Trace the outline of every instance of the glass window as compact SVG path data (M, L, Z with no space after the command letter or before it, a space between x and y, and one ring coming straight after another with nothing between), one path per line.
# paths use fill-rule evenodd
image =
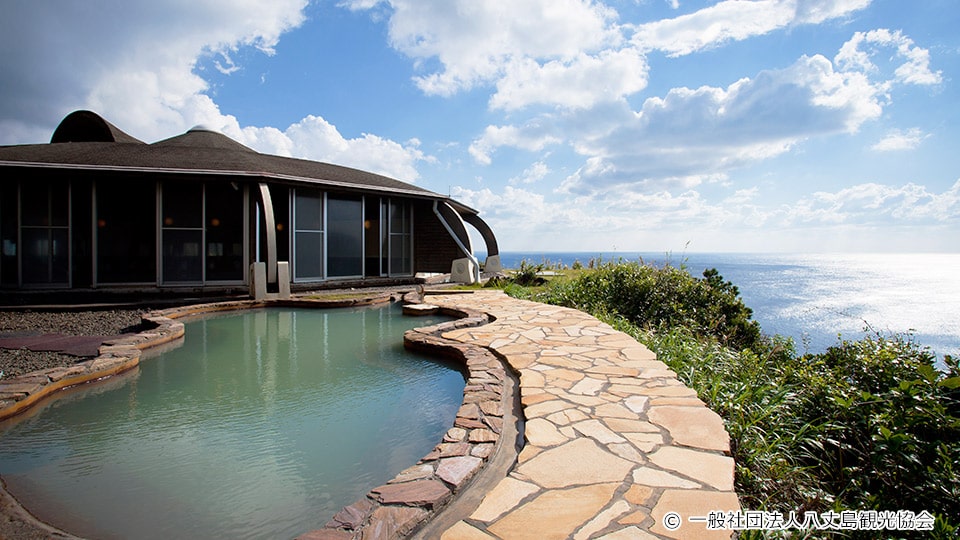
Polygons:
M390 266L389 273L393 275L408 275L413 272L412 263L412 209L410 204L405 202L391 199L389 206L390 210L390 228L388 232L390 257L389 255Z
M183 282L203 282L203 186L200 182L178 182L172 181L162 183L162 203L161 207L162 225L162 275L164 283Z
M163 182L163 202L162 211L164 227L183 228L203 228L203 185L198 182L171 182Z
M101 283L156 283L156 185L154 181L146 181L129 178L117 182L97 181L96 189L97 281Z
M25 227L30 226L38 226L42 227L51 226L50 217L49 184L46 182L37 182L31 181L21 183L20 192L20 201L21 225Z
M411 210L409 205L395 200L390 200L390 207L391 217L390 222L391 234L401 234L410 232L412 225L410 218L410 214Z
M17 182L2 182L0 186L0 284L14 286L18 285L18 268L17 264L18 258L17 248L18 228L18 211Z
M23 270L23 283L30 284L44 283L49 282L50 247L51 245L49 228L40 227L24 227L21 233L23 248L22 260Z
M363 276L363 207L361 198L328 197L327 208L328 213L327 220L328 242L327 251L328 277L342 277Z
M211 183L206 186L205 198L206 214L206 281L242 281L244 277L244 190L235 183Z
M323 232L303 231L295 234L295 249L296 257L295 261L296 279L323 279Z
M65 182L54 182L39 180L20 183L20 233L22 241L21 270L21 281L26 284L68 284L70 279L69 184ZM8 250L15 252L16 245L4 245L4 251Z
M300 231L308 230L313 231L321 231L324 229L323 224L323 194L321 191L296 189L295 208L296 229Z
M411 273L411 259L410 255L412 245L410 235L403 234L391 235L390 240L390 248L391 254L390 261L391 273L406 275Z
M323 192L318 190L302 189L296 189L293 193L294 224L295 228L293 237L294 261L294 279L301 281L311 281L322 280L324 276L324 219Z
M168 229L163 231L163 278L165 282L202 282L202 230Z

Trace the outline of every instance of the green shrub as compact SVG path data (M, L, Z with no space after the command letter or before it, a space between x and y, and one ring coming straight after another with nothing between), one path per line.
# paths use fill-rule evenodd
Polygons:
M539 274L544 271L547 263L532 264L523 259L520 263L519 268L515 270L512 276L512 281L517 284L523 286L536 286L544 284L545 280Z
M741 302L737 288L725 280L714 270L705 270L703 279L694 278L684 270L670 266L656 267L634 262L621 262L600 263L591 271L549 289L542 297L542 301L573 307L592 313L603 312L622 316L631 323L642 328L655 329L681 326L690 328L699 333L716 337L721 343L739 348L755 348L763 346L759 325L750 319L753 312Z

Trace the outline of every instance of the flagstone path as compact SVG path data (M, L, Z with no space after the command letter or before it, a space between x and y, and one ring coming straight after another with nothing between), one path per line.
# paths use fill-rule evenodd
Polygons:
M741 509L733 488L734 462L729 455L729 438L721 419L676 378L676 374L636 340L577 310L512 299L498 291L479 291L472 294L428 294L426 303L452 309L466 309L486 313L496 320L484 326L457 329L443 333L442 338L490 349L519 374L525 443L515 466L482 500L478 507L443 533L442 540L503 538L571 539L730 538L730 531L707 531L705 523L688 521L692 517L707 517L710 511L733 511ZM671 527L671 512L680 516L679 528Z

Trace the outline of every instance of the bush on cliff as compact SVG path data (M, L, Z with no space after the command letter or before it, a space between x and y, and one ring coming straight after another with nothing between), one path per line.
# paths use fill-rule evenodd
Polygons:
M762 347L760 325L751 319L752 311L742 303L736 286L724 280L715 269L705 270L702 279L693 278L686 270L667 265L659 267L632 262L608 262L599 264L591 271L583 273L576 279L558 282L536 298L541 301L575 308L591 313L602 313L622 317L637 327L651 330L678 327L689 328L698 334L715 337L720 343L739 349Z

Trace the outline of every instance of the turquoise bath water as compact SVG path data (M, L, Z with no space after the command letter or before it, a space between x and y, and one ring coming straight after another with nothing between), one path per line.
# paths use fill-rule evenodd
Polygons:
M28 418L0 425L0 474L13 494L38 517L80 535L95 538L290 538L323 525L332 515L428 453L451 425L462 399L464 377L455 365L405 352L401 335L408 329L442 320L404 317L397 306L381 308L322 310L268 309L188 321L182 344L145 360L132 372L74 390Z

